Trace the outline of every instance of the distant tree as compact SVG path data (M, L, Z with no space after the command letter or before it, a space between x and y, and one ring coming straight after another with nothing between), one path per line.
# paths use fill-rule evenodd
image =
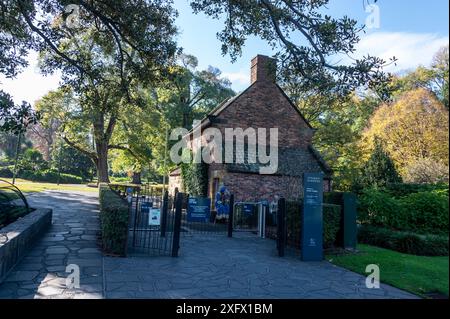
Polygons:
M74 140L70 133L62 135L68 144L89 156L96 164L100 182L108 182L108 153L112 146L109 142L118 120L117 115L119 107L125 103L138 103L130 93L130 88L138 83L142 86L149 85L160 79L165 68L171 61L177 49L173 38L176 33L174 22L176 14L170 2L159 0L141 0L94 1L74 0L37 1L18 0L0 2L0 72L13 78L22 67L27 65L25 57L30 50L38 51L41 59L39 68L46 74L61 70L63 84L71 88L78 99L78 111L89 121L96 146L95 150L85 148Z
M436 96L440 102L442 102L447 109L449 108L449 47L447 46L443 47L434 55L432 63L430 67L420 66L413 71L402 76L395 76L390 86L394 98L400 96L409 91L415 90L420 88L425 89Z
M364 133L360 144L364 146L366 157L370 154L374 147L375 140L379 139L383 144L385 150L394 161L400 173L404 176L406 167L422 159L429 158L448 165L449 155L449 113L442 103L438 101L435 95L424 89L418 89L404 94L395 103L383 105L376 110L370 121L370 125Z
M383 148L381 140L375 140L375 145L371 155L368 161L364 164L360 178L358 180L358 186L369 187L383 187L389 184L402 182L402 180L396 169L393 161L386 152Z
M53 170L60 170L61 173L64 173L82 177L84 181L85 180L91 180L95 172L96 167L92 161L89 157L64 143L56 147L53 147L52 162L51 162Z
M426 184L443 183L449 183L449 167L445 163L428 158L423 158L407 166L405 170L405 182L412 183Z
M178 57L178 65L171 68L166 81L162 83L154 93L154 97L160 100L160 106L172 127L182 127L190 129L194 119L200 119L215 107L225 100L235 95L235 93L231 88L231 82L227 79L221 77L221 70L210 66L205 70L197 70L198 62L197 58L191 55L181 54Z

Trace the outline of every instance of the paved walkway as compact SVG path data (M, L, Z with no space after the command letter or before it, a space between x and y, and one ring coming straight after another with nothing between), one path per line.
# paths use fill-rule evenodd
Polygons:
M48 207L53 209L53 224L43 238L32 248L0 287L0 298L69 298L102 298L103 294L102 261L102 256L97 244L97 235L99 230L98 201L96 193L80 192L49 191L26 196L32 207ZM75 264L79 266L80 272L80 289L67 289L66 282L67 275L65 267L70 264Z
M235 237L231 239L221 235L209 237L182 237L180 257L139 257L121 258L103 257L98 248L96 235L99 228L97 195L90 193L75 193L49 191L28 197L33 206L50 207L54 209L53 225L45 237L36 244L0 287L0 298L268 298L418 298L415 296L384 284L380 289L365 289L365 277L335 266L327 262L305 263L300 261L298 256L288 256L280 259L276 254L274 241L261 239L248 235L235 233ZM68 264L78 264L81 270L80 289L67 289L65 283L67 275L65 271Z
M416 296L390 286L382 284L380 289L366 289L365 284L365 277L326 262L301 262L298 256L293 255L281 258L277 256L274 241L267 239L260 239L255 236L235 233L232 239L220 235L207 238L198 236L190 237L182 237L182 246L179 258L161 257L146 258L138 257L122 259L112 258L104 258L106 298L216 298L220 299L231 298L282 298L289 299L310 298L314 299L325 298L417 298Z

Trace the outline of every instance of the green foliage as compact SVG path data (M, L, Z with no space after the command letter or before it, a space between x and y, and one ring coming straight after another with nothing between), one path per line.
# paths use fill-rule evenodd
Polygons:
M449 184L420 184L398 183L395 183L387 185L386 190L390 194L394 197L399 198L413 193L426 192L433 192L444 195L448 196L449 192Z
M27 171L25 170L34 171L41 171L46 170L49 168L49 164L44 160L42 154L37 150L32 148L28 148L20 155L20 159L18 162L18 169L21 171Z
M393 160L389 156L384 150L379 140L375 140L375 147L369 159L365 164L362 171L362 174L357 184L360 187L383 187L391 183L400 183L402 180L395 167Z
M7 178L13 178L13 170L9 167L0 167L0 177Z
M410 193L400 197L395 197L387 191L376 189L367 189L359 196L358 217L359 222L367 225L380 226L397 230L412 231L425 234L439 234L448 233L449 219L448 195L439 190L415 192ZM397 192L397 194L404 194L405 192Z
M326 62L331 56L351 54L360 39L358 35L360 28L357 21L345 16L337 18L324 14L325 9L330 0L312 1L307 0L295 1L282 1L258 0L238 1L206 0L191 0L191 5L195 13L203 13L216 19L220 19L224 24L223 30L217 34L222 44L222 54L230 54L233 60L240 55L248 37L257 35L277 50L276 55L281 64L280 76L287 81L298 80L304 89L313 87L324 92L337 92L345 94L362 85L379 86L389 77L382 68L386 61L368 55L349 64L332 65Z
M181 163L181 176L182 180L183 190L193 196L200 196L205 197L207 196L208 182L208 165L201 160L197 164L195 160L192 160L188 163ZM191 155L191 150L185 150L183 156L188 156L191 158L190 153ZM197 156L200 156L200 150Z
M413 231L424 233L448 233L449 227L449 198L447 196L433 192L421 192L408 195L399 200L403 208L406 212L404 214L407 219L406 222L406 227L411 229Z
M58 173L56 170L48 169L49 170L38 171L24 170L19 172L18 177L24 179L29 180L35 182L39 182L58 183ZM82 184L83 180L81 177L73 175L61 173L59 177L59 182L63 184Z
M100 216L103 250L107 253L116 255L125 256L127 252L128 224L128 217L129 211L127 202L114 192L110 188L107 184L99 183Z
M369 226L361 226L358 231L358 242L372 245L410 254L428 256L448 256L449 242L448 236L426 235L420 235L415 233L395 231L385 228Z
M340 223L342 211L341 210L341 206L330 204L323 204L323 242L324 248L330 248L334 246L336 242L338 233L340 229ZM301 217L302 201L286 201L286 222L288 230L288 241L297 243L301 246Z
M39 118L39 114L35 112L29 103L23 101L21 105L15 105L10 95L6 93L2 90L0 90L0 131L7 132L18 135L24 133L29 125L36 124ZM0 62L0 74L1 72L1 60ZM2 47L3 42L0 47ZM1 31L1 24L0 29Z
M91 159L86 155L71 147L67 145L63 145L62 147L57 147L53 148L52 161L52 165L55 171L60 168L61 173L79 176L85 181L88 181L92 179L95 171L95 166Z

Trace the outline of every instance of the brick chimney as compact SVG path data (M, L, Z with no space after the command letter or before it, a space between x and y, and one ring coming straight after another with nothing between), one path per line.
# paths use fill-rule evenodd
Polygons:
M262 55L258 55L252 59L251 64L251 84L257 81L271 82L275 83L276 79L276 60L267 56Z

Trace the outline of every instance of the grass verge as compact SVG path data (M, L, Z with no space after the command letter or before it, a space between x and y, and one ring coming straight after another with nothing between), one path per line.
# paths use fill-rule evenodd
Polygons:
M30 193L41 192L49 190L70 191L81 191L97 193L98 189L97 188L87 187L87 185L66 184L62 184L58 185L54 183L49 183L33 182L26 180L20 179L16 179L16 186L24 193ZM12 182L12 179L4 178L0 178L10 182Z
M334 264L361 274L366 275L365 270L367 265L372 264L377 264L380 268L380 278L381 282L385 283L410 292L423 297L427 297L427 295L437 293L449 296L449 257L432 257L411 255L373 246L360 244L357 248L357 253L337 255L326 255L327 260Z

